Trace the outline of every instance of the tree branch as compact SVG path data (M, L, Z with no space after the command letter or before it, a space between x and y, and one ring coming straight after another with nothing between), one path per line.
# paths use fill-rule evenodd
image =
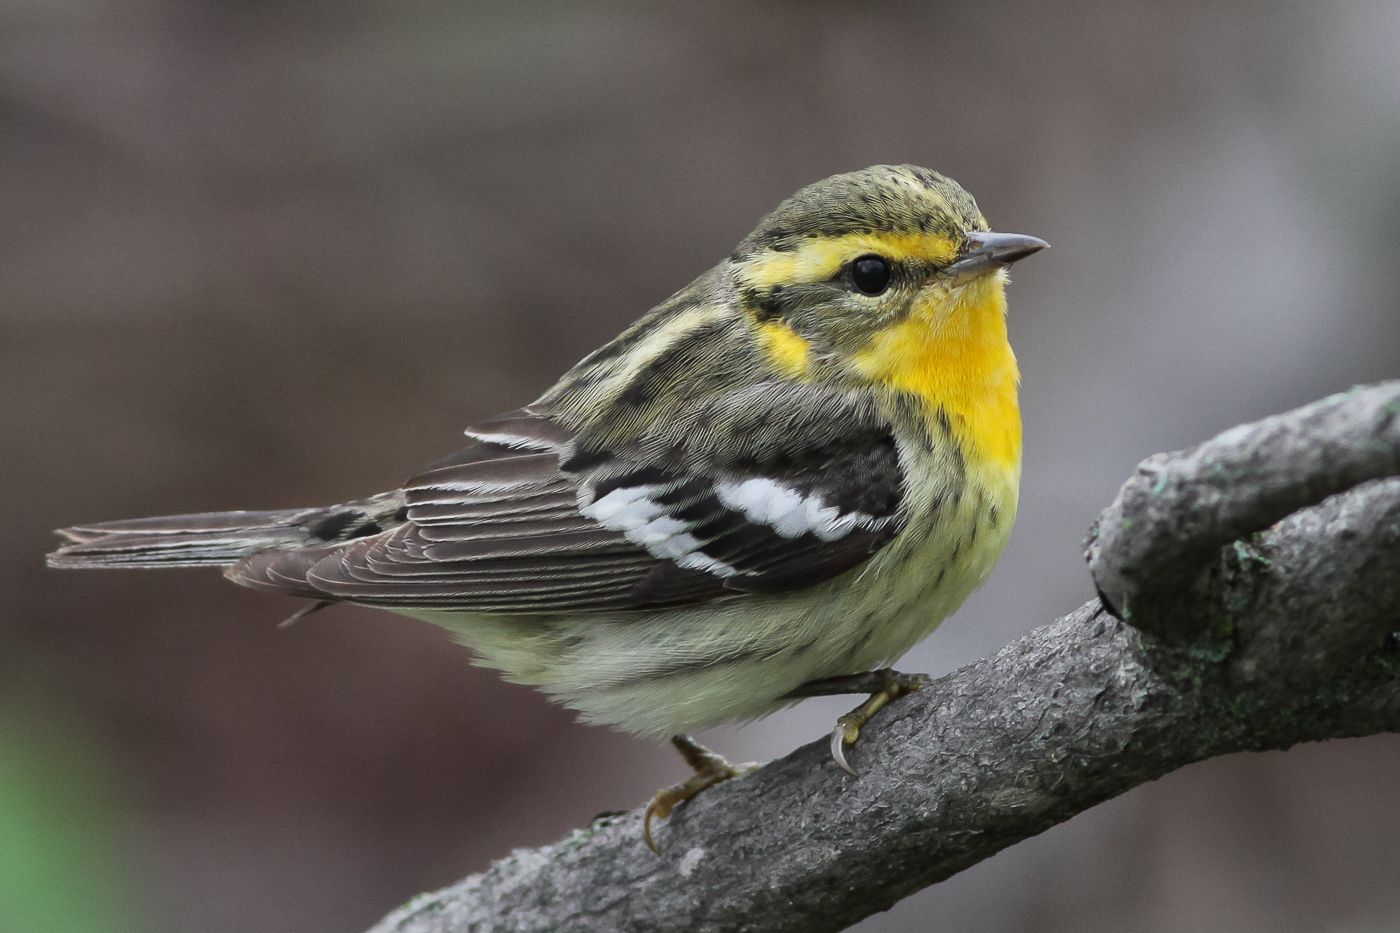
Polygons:
M1190 640L1208 620L1196 599L1184 599L1185 591L1209 592L1208 572L1222 546L1262 530L1298 510L1369 480L1400 474L1400 392L1393 381L1336 395L1290 412L1231 429L1185 452L1155 455L1143 461L1090 533L1086 555L1101 598L1116 615L1143 630L1177 642Z
M1192 762L1233 751L1285 748L1297 742L1400 730L1400 381L1358 390L1225 433L1192 450L1145 460L1097 525L1087 553L1096 583L1129 626L1097 600L881 711L849 753L861 778L840 771L822 741L699 795L659 827L660 858L641 844L640 811L602 820L548 848L514 853L483 873L421 898L385 918L371 933L449 933L453 931L835 931L1115 795Z

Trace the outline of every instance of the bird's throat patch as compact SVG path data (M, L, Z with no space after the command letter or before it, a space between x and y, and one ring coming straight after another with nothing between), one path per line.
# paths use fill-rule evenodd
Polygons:
M934 419L945 413L952 431L973 462L990 461L1007 470L1019 467L1021 452L1021 423L1018 401L1019 369L1006 335L1004 291L999 277L990 276L952 296L940 289L930 291L906 319L878 333L852 360L857 371L872 381L917 398L924 403L926 417Z

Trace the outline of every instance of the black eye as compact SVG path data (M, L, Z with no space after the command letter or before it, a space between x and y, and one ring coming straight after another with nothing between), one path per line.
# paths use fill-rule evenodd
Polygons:
M878 255L868 255L857 258L851 265L852 282L859 291L867 295L879 295L887 289L891 280L892 272L888 261Z

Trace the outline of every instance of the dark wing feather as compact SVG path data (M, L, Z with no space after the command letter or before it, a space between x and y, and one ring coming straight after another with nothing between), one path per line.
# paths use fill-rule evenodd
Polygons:
M326 594L307 581L307 574L320 560L341 546L309 547L292 551L266 551L246 557L225 572L226 577L239 584L259 591L324 600Z
M617 450L590 450L544 413L526 410L506 414L470 430L479 443L433 464L404 487L403 524L381 534L314 550L253 555L229 573L235 580L257 587L392 607L516 613L660 608L758 592L777 592L816 585L860 564L899 532L903 477L890 429L865 406L849 410L851 397L812 387L787 385L694 406L694 414L708 427L658 445L643 437Z

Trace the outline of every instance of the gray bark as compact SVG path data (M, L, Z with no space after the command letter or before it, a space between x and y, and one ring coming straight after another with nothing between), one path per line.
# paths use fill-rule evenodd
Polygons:
M640 811L601 820L548 848L516 852L484 872L410 903L383 920L371 933L444 933L465 931L835 931L1119 793L1193 762L1234 751L1285 748L1297 742L1398 730L1400 723L1400 388L1399 381L1361 389L1225 433L1190 451L1147 459L1095 527L1087 554L1095 581L1105 596L882 710L849 753L858 779L833 764L824 739L696 797L658 827L659 858L641 843Z

